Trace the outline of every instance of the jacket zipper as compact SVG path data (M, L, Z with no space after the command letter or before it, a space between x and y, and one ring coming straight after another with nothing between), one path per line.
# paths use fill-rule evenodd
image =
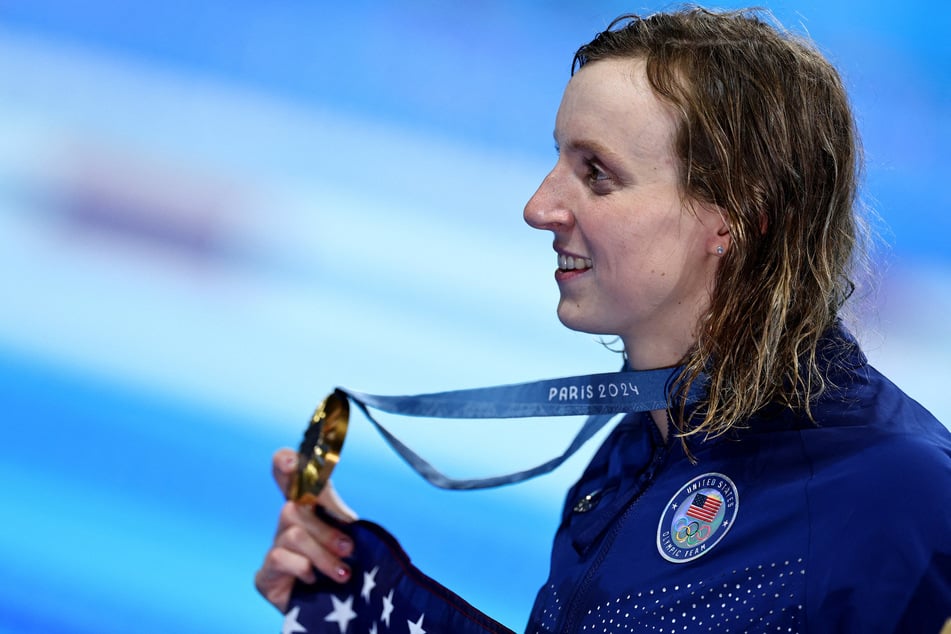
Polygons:
M666 460L668 453L668 447L661 446L658 453L653 460L657 463L653 473L647 483L628 505L626 509L615 523L608 535L606 535L595 560L589 567L581 584L573 594L569 603L564 625L560 632L575 632L574 628L579 617L581 600L585 596L593 581L597 572L600 568L612 547L621 528L641 498L653 485L656 480L657 473Z

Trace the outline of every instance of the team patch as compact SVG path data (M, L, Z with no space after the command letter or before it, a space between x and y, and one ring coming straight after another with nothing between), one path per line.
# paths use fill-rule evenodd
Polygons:
M738 509L738 493L735 485L729 477L718 473L708 473L695 478L682 487L670 500L665 508L658 526L657 545L659 553L667 560L674 563L684 563L695 559L709 552L726 534L733 525Z

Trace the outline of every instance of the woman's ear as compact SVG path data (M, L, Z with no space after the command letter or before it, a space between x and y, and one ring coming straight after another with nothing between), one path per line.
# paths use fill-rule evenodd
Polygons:
M705 227L706 237L704 244L707 253L717 256L722 256L732 246L731 228L723 208L716 204L700 202L695 200L690 203L693 212Z
M731 229L724 210L719 205L705 205L705 209L711 213L715 227L715 237L712 239L710 251L718 256L722 256L730 247L732 243Z

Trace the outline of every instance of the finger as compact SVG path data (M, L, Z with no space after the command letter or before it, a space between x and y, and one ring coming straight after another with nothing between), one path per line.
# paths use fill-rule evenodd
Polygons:
M262 566L255 575L255 586L259 593L282 612L286 610L295 580L299 579L305 583L312 583L317 580L313 567L309 559L300 554L289 551L285 549L273 548L266 556Z
M322 556L318 551L327 551L338 559L348 557L353 554L354 544L349 535L324 521L315 514L313 508L292 502L286 502L279 515L278 528L275 538L275 544L303 554L317 563Z
M312 521L292 523L279 533L275 539L273 551L284 550L301 556L325 575L339 582L347 581L350 576L350 568L342 558L352 555L354 546L351 539L339 530L313 517ZM301 575L301 570L293 570L294 575Z
M328 482L323 490L318 497L318 504L325 508L334 517L344 522L351 522L356 520L358 516L340 497L333 486L332 482Z
M284 448L274 452L272 459L272 471L274 479L281 491L286 496L292 478L296 476L296 472L298 467L298 453L292 449Z

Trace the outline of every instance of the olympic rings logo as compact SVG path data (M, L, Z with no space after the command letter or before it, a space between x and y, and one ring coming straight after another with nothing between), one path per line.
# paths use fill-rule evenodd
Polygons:
M709 524L699 522L695 520L689 520L685 517L682 517L675 522L672 533L675 540L680 544L691 547L701 543L709 537L712 529Z

